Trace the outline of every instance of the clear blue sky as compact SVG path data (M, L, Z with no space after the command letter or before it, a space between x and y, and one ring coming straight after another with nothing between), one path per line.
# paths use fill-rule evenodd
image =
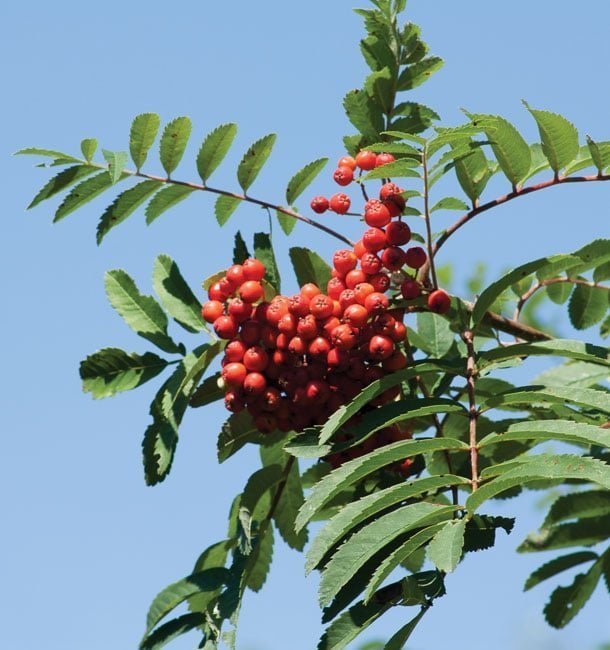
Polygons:
M341 156L341 136L349 131L341 106L342 94L360 84L365 70L356 44L362 28L349 0L289 2L118 2L90 3L23 1L0 6L0 45L3 91L0 169L4 180L0 272L4 303L2 392L2 507L0 649L99 650L135 648L143 630L146 608L159 589L188 573L199 552L224 534L228 504L257 464L256 452L251 449L219 467L215 461L215 439L224 416L220 408L191 412L186 419L173 472L165 484L147 489L142 478L140 443L156 382L112 400L97 403L81 393L77 363L96 348L114 346L141 352L147 348L114 313L103 295L103 271L124 267L150 293L152 261L161 252L172 254L193 286L229 262L232 228L218 229L209 198L197 195L147 229L140 214L111 234L100 249L94 244L94 225L109 199L98 200L57 226L51 226L51 204L26 213L24 207L50 174L9 154L24 146L45 146L77 152L80 138L96 136L106 149L125 149L131 117L142 111L157 111L166 120L185 113L194 119L194 135L177 177L195 180L194 156L204 135L221 122L236 121L241 129L232 156L215 177L215 184L233 188L235 163L251 141L272 130L280 134L276 150L252 192L280 200L289 176L310 159ZM446 67L415 96L435 108L449 125L460 122L459 108L505 114L534 141L535 128L519 101L565 113L585 133L601 140L610 138L608 82L610 5L600 0L585 3L469 0L411 0L410 19L420 24L433 52L446 58ZM492 630L496 650L591 649L610 636L607 594L600 590L585 611L560 636L545 625L541 612L546 586L522 596L522 582L540 558L517 556L511 551L542 515L521 501L498 506L498 514L526 509L522 523L492 551L471 556L448 582L449 593L425 618L412 640L412 650L487 649ZM609 185L559 187L482 216L444 248L462 278L481 259L495 272L543 254L572 250L599 235L609 236ZM320 633L314 577L302 578L302 558L279 545L271 578L262 595L247 597L237 646L244 650L312 650ZM244 207L232 218L248 236L266 223L260 210ZM331 254L334 244L299 224L293 239ZM371 631L367 638L389 636L411 612L400 609ZM193 637L174 643L178 650L194 647ZM320 181L312 191L329 191L330 182ZM489 195L504 193L497 183ZM284 250L279 253L289 279ZM154 158L148 169L160 171Z

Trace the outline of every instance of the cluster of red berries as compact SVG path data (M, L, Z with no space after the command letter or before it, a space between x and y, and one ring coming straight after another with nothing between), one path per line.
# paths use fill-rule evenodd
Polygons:
M402 219L406 203L402 189L392 182L382 182L378 198L366 200L363 216L368 228L354 247L334 252L331 278L324 290L310 283L302 287L299 293L290 297L278 295L267 302L262 282L267 269L259 260L251 259L231 266L223 277L209 288L209 299L202 307L203 318L212 324L218 336L227 341L221 372L225 390L225 407L232 412L249 411L259 432L301 431L310 426L324 424L338 408L352 400L365 386L387 374L407 367L407 358L401 347L406 335L403 310L394 308L386 294L394 286L407 301L418 298L424 289L413 273L427 262L426 250L418 246L402 249L411 239L411 229ZM325 458L334 467L383 445L410 437L410 432L396 427L388 427L377 432L361 443ZM391 154L362 151L354 158L347 156L341 158L332 178L344 187L353 181L356 168L366 171L395 161ZM320 196L312 199L311 206L317 214L330 210L340 214L349 213L350 198L339 192L329 199ZM438 288L427 295L428 308L438 313L448 312L451 297ZM375 398L363 410L374 409L398 397L401 386L395 386ZM411 471L412 460L408 459L392 468L406 475ZM349 426L357 423L362 414L356 414L337 442L350 440Z
M406 355L397 348L406 335L402 311L392 310L377 277L380 273L370 276L356 269L358 259L353 251L345 249L335 254L333 276L324 295L315 284L307 284L293 297L277 295L269 301L264 300L263 278L266 270L260 261L252 259L230 267L224 277L209 288L209 300L202 307L203 318L212 324L218 336L228 341L222 363L222 377L225 388L225 405L232 413L247 409L260 432L301 430L313 425L325 423L331 414L354 397L369 383L407 365ZM372 402L373 408L394 399L401 389L397 386L383 393Z
M364 221L369 227L354 247L354 252L359 259L362 272L370 276L376 276L383 271L383 278L377 282L387 282L384 291L390 287L390 278L398 286L404 299L411 300L418 298L422 292L422 287L415 277L403 273L402 269L406 266L415 271L423 266L427 260L426 250L419 246L412 246L406 249L400 248L411 241L411 231L407 223L401 220L401 216L406 206L406 201L402 194L403 190L392 182L384 182L379 192L379 198L368 199L364 207ZM394 156L388 153L375 154L374 152L362 150L355 157L347 156L341 158L333 175L334 180L341 186L349 185L353 181L355 169L368 171L395 161ZM338 214L347 214L352 203L345 193L336 193L329 199L323 196L314 197L310 204L313 211L320 214L330 210ZM438 289L429 294L427 300L429 309L437 313L446 313L450 307L450 298L445 291ZM389 277L385 271L395 275Z

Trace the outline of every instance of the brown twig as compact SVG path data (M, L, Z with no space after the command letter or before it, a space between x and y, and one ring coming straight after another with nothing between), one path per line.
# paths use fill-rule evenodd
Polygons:
M516 322L518 320L525 304L537 291L547 286L559 283L568 283L586 286L603 290L610 291L610 286L603 285L595 282L592 282L578 278L560 277L556 277L543 280L541 280L536 283L520 297L513 317Z

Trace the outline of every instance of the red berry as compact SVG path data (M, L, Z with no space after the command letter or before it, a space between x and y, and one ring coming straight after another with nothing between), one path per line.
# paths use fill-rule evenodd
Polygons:
M389 153L381 153L376 156L376 162L375 167L379 167L395 161L395 157Z
M409 248L406 252L405 260L407 265L412 268L417 269L424 265L427 259L427 255L425 251L422 247L417 246Z
M290 298L288 308L289 312L293 314L298 317L303 317L309 314L309 299L301 294L296 294Z
M226 277L230 280L233 286L237 287L244 282L245 278L243 268L241 264L237 264L230 266L226 273Z
M336 348L344 350L349 350L354 347L358 339L358 333L350 324L341 324L332 331L331 338L331 342Z
M411 238L411 231L409 226L404 221L391 221L386 228L386 237L388 244L400 246L407 244Z
M263 402L263 407L265 411L274 412L278 410L280 406L282 399L280 391L276 388L272 387L267 387L264 393L262 398Z
M383 200L383 204L387 209L392 219L402 214L404 207L400 207L395 199L388 199L384 201Z
M228 298L231 292L225 292L218 281L210 286L208 291L208 295L210 300L215 300L221 302L225 302Z
M360 151L356 156L355 161L357 166L364 171L368 171L374 169L376 165L377 156L374 152L370 151Z
M332 196L329 202L329 206L332 211L338 214L344 214L348 212L351 204L351 200L346 194L342 193L337 193Z
M294 336L297 331L297 317L290 313L285 313L280 319L278 323L277 327L280 332L285 334L289 336Z
M244 365L240 363L229 363L222 368L222 377L226 385L233 388L238 388L242 386L247 375L247 371Z
M255 417L254 423L258 430L262 433L269 434L276 430L278 426L278 420L271 414L263 413Z
M385 273L379 273L374 275L369 278L369 283L373 286L374 290L381 293L385 293L389 289L390 285L390 277Z
M403 353L399 351L395 351L391 356L383 360L382 365L383 369L389 372L393 372L405 368L407 365L407 358Z
M271 326L276 327L278 326L280 320L285 314L289 313L289 303L282 300L278 300L274 299L268 306L266 310L266 320Z
M213 324L214 329L218 336L223 339L233 339L237 335L238 329L238 322L231 316L223 315L216 319Z
M232 295L235 291L237 289L238 285L230 279L226 275L218 281L218 286L222 292L228 296Z
M332 332L340 323L339 318L335 316L331 316L322 322L322 327L324 332L326 336L330 338Z
M431 311L440 314L445 314L450 309L451 303L451 298L443 289L438 289L429 294L428 299L428 306Z
M366 252L362 257L360 262L361 268L367 275L374 275L380 272L382 266L382 262L380 258L374 253Z
M307 283L301 288L300 293L310 301L317 295L321 293L321 291L315 284L311 283Z
M230 390L225 395L224 400L225 408L231 412L236 413L241 411L245 408L245 404L244 400L237 392Z
M389 306L389 301L387 297L383 293L375 292L371 292L365 299L364 306L369 313L374 314L378 314L383 312L387 310Z
M258 260L253 258L248 258L250 259L245 260L242 266L245 279L259 281L263 279L266 270L264 264Z
M261 346L254 346L247 349L244 354L242 362L248 371L253 372L262 372L268 366L269 360L267 352Z
M333 314L334 308L333 300L329 297L323 294L319 294L313 298L310 304L310 311L316 319L320 320L328 318Z
M309 343L308 352L311 356L316 357L326 357L331 348L329 341L323 337L317 337Z
M335 170L333 174L333 178L336 183L341 186L347 186L352 182L354 173L353 174L353 169L347 166L340 166Z
M306 350L306 346L305 342L302 338L298 336L294 336L289 342L287 348L290 352L296 355L300 356L304 354Z
M297 327L297 335L306 340L310 340L316 336L318 332L318 324L313 314L308 314L298 320Z
M345 283L348 289L353 289L359 284L367 280L366 273L362 270L354 269L347 274L345 279Z
M261 395L267 389L267 383L265 378L260 372L249 372L243 382L243 390L248 395Z
M418 298L421 294L421 288L419 284L416 280L411 279L407 279L402 283L400 288L402 296L407 300L412 300Z
M384 360L391 356L394 351L394 342L388 336L382 335L374 335L369 342L369 354L372 359L377 360Z
M352 249L342 249L335 252L333 256L333 264L335 269L340 273L344 275L356 268L358 262L358 258Z
M327 292L328 296L334 300L337 300L341 294L346 288L346 286L341 279L335 277L330 280L327 284Z
M367 296L375 292L375 288L371 284L367 282L362 282L355 287L354 291L356 298L357 303L364 306Z
M242 340L236 339L237 340L230 341L225 348L225 358L230 362L241 362L247 349L246 345Z
M251 317L253 309L251 304L243 301L242 299L237 298L230 301L227 310L229 315L233 316L238 323L243 322Z
M363 245L367 251L374 253L384 248L387 243L386 235L384 231L378 228L368 228L363 235L362 239Z
M319 214L326 212L329 208L329 202L327 198L323 196L318 196L311 199L310 206L313 211Z
M369 317L369 312L365 306L360 304L352 304L345 309L344 316L345 321L354 327L361 327L366 324Z
M351 156L344 156L339 159L339 160L336 167L340 167L344 166L350 168L351 170L355 170L357 165L356 160Z
M406 253L399 247L395 246L391 246L382 251L381 257L384 267L390 271L397 271L404 265Z
M349 361L350 357L348 351L334 347L330 349L327 355L327 363L329 367L338 370L346 369L349 365Z
M201 312L203 317L208 323L212 323L219 317L224 314L224 307L223 303L217 300L210 300L203 304Z
M385 226L389 223L391 218L389 210L382 202L377 199L371 199L365 204L364 219L367 224L372 227L381 228Z
M407 330L406 326L402 322L396 321L394 325L394 328L390 335L393 341L398 343L404 341L406 336Z
M354 248L354 252L359 259L367 252L367 250L364 246L362 240L359 240L355 243Z
M380 188L379 196L382 201L385 201L396 196L400 196L402 191L395 183L391 182L387 182Z
M339 302L342 310L344 311L351 305L356 303L356 299L353 289L346 289L340 294L339 298Z
M248 280L242 284L239 289L239 293L240 297L244 302L251 303L255 302L263 298L264 292L262 285L259 281L252 280Z
M262 329L263 329L259 323L253 320L250 320L243 323L240 328L240 336L243 342L247 345L254 345L258 343L262 336ZM266 328L270 330L270 328Z

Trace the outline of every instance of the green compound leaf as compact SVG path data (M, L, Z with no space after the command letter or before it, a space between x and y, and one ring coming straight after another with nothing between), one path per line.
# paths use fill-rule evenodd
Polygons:
M384 127L383 114L366 92L362 90L354 90L347 93L344 98L343 103L344 109L348 118L355 128L363 135L368 138L375 140L381 139L378 137Z
M587 146L592 160L594 164L597 169L599 174L602 174L604 169L607 165L607 158L603 154L602 148L588 135L586 136Z
M562 386L572 386L586 388L594 387L598 384L608 380L610 373L606 366L577 361L571 361L550 369L542 373L535 378L533 382L545 385Z
M420 166L420 162L412 158L402 158L395 161L376 168L364 175L361 180L365 181L388 178L405 178L407 177L420 178L421 174L412 168Z
M258 592L263 588L270 570L273 558L274 536L273 529L273 525L270 523L265 530L262 538L257 535L255 545L252 552L249 566L251 567L247 573L246 582L246 586L254 592Z
M168 644L169 642L185 633L198 628L207 621L204 613L188 613L175 618L160 626L150 633L140 644L140 650L160 650Z
M128 160L128 153L123 151L114 152L102 148L102 153L108 165L108 172L110 176L112 185L116 183L121 179Z
M136 353L129 353L117 348L104 348L89 356L81 362L79 371L83 384L83 391L91 393L93 398L98 399L112 396L120 392L130 390L139 386L156 376L168 365L168 361L150 352L140 355Z
M481 370L511 358L534 356L557 356L606 366L610 366L610 351L606 348L581 341L566 339L555 339L550 341L512 344L501 348L496 348L480 353L479 360L479 366Z
M81 182L73 188L60 205L57 210L53 221L57 222L95 198L106 190L110 188L113 183L111 178L107 171L104 171ZM128 177L124 173L121 179Z
M219 126L207 135L200 148L197 158L197 168L200 176L205 184L211 175L221 163L227 154L232 144L237 133L237 125L233 123L228 123Z
M14 155L33 155L53 158L62 160L63 161L78 163L82 164L83 160L62 152L54 150L39 148L29 147L17 151Z
M219 387L218 383L221 376L219 372L206 378L194 392L188 405L193 408L198 408L225 398L225 390Z
M216 567L190 575L170 585L161 591L152 602L147 615L146 630L142 644L147 636L158 623L170 612L190 597L201 592L214 592L232 579L228 569Z
M153 269L153 286L167 312L183 327L188 331L195 333L208 328L201 315L201 304L183 277L177 264L170 256L161 254L156 258Z
M468 484L468 479L451 475L444 475L417 479L408 483L395 485L385 489L366 496L347 504L334 515L314 539L308 551L305 568L307 573L316 568L331 549L352 530L371 517L382 511L407 499L421 495L427 492L433 492L439 488L455 485L464 485Z
M167 124L161 137L160 144L160 158L162 165L168 176L176 169L182 158L191 132L192 126L190 118L186 116L182 116L174 119Z
M466 501L466 507L469 512L473 512L489 499L512 487L525 485L529 482L545 479L578 479L597 483L606 489L610 489L610 471L604 463L595 459L570 455L541 454L536 456L521 457L522 462L488 482L480 486Z
M222 195L216 200L214 210L217 221L220 226L224 226L241 202L241 199L235 197Z
M513 186L517 186L527 175L531 167L531 154L529 146L515 127L507 120L499 116L483 114L470 115L474 124L481 127L490 141L492 150L502 171Z
M550 526L571 519L580 519L594 517L599 517L610 514L610 492L606 492L597 490L589 490L591 491L576 492L561 496L552 505L544 521L543 526Z
M370 602L367 606L363 602L359 602L348 610L342 613L327 629L321 638L316 650L342 650L364 630L382 615L386 611L391 607L391 603Z
M422 608L420 612L415 617L396 632L388 641L382 650L403 650L408 639L409 639L415 628L427 610Z
M36 195L26 209L31 209L43 201L48 199L78 182L82 179L99 170L95 167L86 165L74 165L63 170L58 174L49 180L44 186Z
M93 138L89 138L81 140L81 151L87 162L90 163L98 147L98 143L97 139Z
M342 406L333 413L321 430L319 440L320 444L324 444L354 415L373 399L385 391L418 375L437 372L443 372L456 375L466 371L460 367L432 360L414 362L412 367L393 373L371 383L346 405Z
M483 317L485 313L502 293L513 285L539 270L548 265L573 262L575 257L572 255L556 255L539 259L522 265L505 274L502 278L488 286L481 294L475 304L472 314L472 320L475 325L479 323Z
M582 551L558 557L544 564L534 571L528 578L524 586L524 591L528 590L548 579L564 571L586 562L596 560L598 557L596 553L589 551Z
M440 116L436 112L424 105L413 102L402 102L395 107L393 114L395 117L391 124L391 128L396 131L401 132L403 136L397 136L421 144L424 139L414 135L428 129L434 122L439 120ZM392 131L388 131L388 135L392 135Z
M130 154L138 172L146 161L148 153L154 142L157 136L160 123L160 119L158 115L154 113L143 113L136 116L133 121L130 129L129 144Z
M254 425L251 415L247 411L243 411L232 415L223 425L218 438L217 449L218 461L222 463L238 451L246 444L250 442L261 444L265 441L263 436Z
M426 349L433 357L438 358L444 357L453 344L455 335L451 330L448 321L436 314L427 312L417 313L417 325L418 333L426 342Z
M251 257L244 239L240 231L238 230L235 235L234 241L233 256L233 264L242 264L247 259Z
M421 454L439 450L467 450L468 446L460 440L448 438L440 439L422 439L402 441L382 447L366 455L347 462L326 476L314 486L300 511L296 521L297 530L302 529L320 509L337 494L348 486L353 484L373 472L394 462Z
M329 604L354 573L378 552L400 536L428 523L436 523L440 520L450 518L456 507L424 502L407 505L381 516L352 535L336 552L324 568L320 582L319 595L320 604L324 606Z
M254 238L254 248L255 258L265 265L266 273L266 278L279 294L281 290L281 285L280 276L270 236L266 233L255 233Z
M403 91L410 90L424 83L427 79L444 65L444 61L440 57L431 56L405 68L398 78L397 91Z
M536 552L584 546L592 546L605 541L610 537L610 514L599 517L593 517L549 527L544 527L538 532L529 534L517 549L518 552Z
M111 304L114 308L125 321L137 334L150 341L166 352L184 354L184 347L175 343L167 333L168 322L165 313L154 298L140 293L134 281L125 271L118 269L109 271L105 275L106 293Z
M269 134L261 138L251 145L244 155L238 167L237 174L238 181L242 189L246 192L255 180L270 155L276 140L276 134Z
M541 138L542 150L550 165L555 173L570 163L579 153L578 132L572 123L562 116L554 113L530 108L528 104L524 102L527 109L533 116L537 124Z
M327 164L329 158L320 158L306 165L293 176L289 182L286 191L286 201L290 206L313 181Z
M504 433L492 433L482 438L478 446L482 449L491 444L519 441L535 441L539 443L549 440L554 440L571 443L590 445L607 446L609 435L607 431L598 426L562 420L529 420L510 425Z
M489 163L480 147L473 149L471 153L456 160L454 166L458 181L464 192L473 203L478 200L489 180L492 174L490 168ZM452 145L452 149L457 149L465 142L473 142L469 139L465 141L457 141Z
M453 572L460 560L464 543L464 536L466 523L466 519L448 521L443 528L437 532L428 547L428 557L433 564L441 571L448 573Z
M286 235L290 235L294 229L297 223L297 219L279 210L276 210L276 216L279 224L283 231Z
M608 297L608 291L602 289L580 284L576 284L572 293L568 307L568 312L572 325L578 330L584 330L594 325L602 320L609 308Z
M523 404L527 407L539 403L561 403L566 402L575 404L581 407L600 411L604 413L610 413L610 401L607 393L591 389L557 387L529 386L503 392L484 400L480 407L482 411L503 406L504 405Z
M299 286L309 283L314 283L324 291L328 282L331 278L331 270L327 263L316 253L307 248L299 247L293 247L288 250Z
M545 287L546 295L556 304L564 304L570 297L573 287L572 283L564 282L560 282L556 283L550 284Z
M552 594L550 600L544 608L544 614L547 621L551 626L559 629L564 627L576 616L592 595L599 581L602 571L602 563L597 561L586 574L580 574L576 576L572 584L567 587L558 587Z
M178 430L190 400L204 372L224 346L219 342L212 344L205 344L197 348L183 358L174 372L161 387L150 406L150 412L154 420L146 430L142 444L145 478L148 485L154 485L164 480L170 471L178 441Z
M162 184L153 180L146 180L120 194L110 206L104 212L98 224L96 238L98 246L101 243L110 230L121 223L137 210L146 200L160 188Z
M453 197L446 197L438 201L431 209L431 213L442 209L447 210L451 210L468 211L468 206L465 202L460 199Z
M147 206L145 211L146 219L146 223L149 225L162 214L182 201L192 194L195 190L189 187L180 185L169 185L158 192L153 198Z

